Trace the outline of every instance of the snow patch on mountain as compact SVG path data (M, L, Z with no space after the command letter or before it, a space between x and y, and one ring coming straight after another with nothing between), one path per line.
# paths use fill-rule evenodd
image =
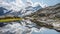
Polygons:
M26 4L25 2L24 4L22 0L1 0L0 3L0 7L6 8L6 9L10 11L11 9L11 12L7 14L9 14L17 16L23 16L28 15L35 12L40 9L43 8L44 5L41 5L43 4L38 2L34 3L30 0L26 0ZM8 12L4 10L4 13Z
M0 6L1 6L9 10L19 11L20 9L30 6L34 6L38 4L40 4L41 8L42 7L44 6L42 4L37 2L35 3L34 4L31 0L27 0L26 4L22 2L24 1L20 0L1 0L0 2Z

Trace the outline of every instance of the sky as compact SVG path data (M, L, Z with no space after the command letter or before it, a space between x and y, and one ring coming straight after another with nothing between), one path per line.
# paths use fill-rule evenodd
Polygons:
M35 3L38 2L42 4L46 4L47 6L51 6L56 4L59 3L60 3L60 0L31 0L34 4ZM6 0L7 2L11 2L16 0ZM27 0L20 0L18 1L23 1L23 3L27 2L25 1ZM5 1L5 0L4 0L4 1ZM28 1L29 1L29 0L28 0Z
M45 4L47 4L49 6L54 5L58 3L60 3L60 0L31 0L33 3L38 2ZM24 1L26 0L22 0Z
M54 4L60 3L60 0L31 0L34 2L39 2L45 4L49 5L47 6L56 5Z

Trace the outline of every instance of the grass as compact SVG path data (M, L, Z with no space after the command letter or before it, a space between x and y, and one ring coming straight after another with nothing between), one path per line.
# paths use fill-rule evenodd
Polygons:
M3 18L0 18L0 22L8 22L19 21L23 19L19 17L18 17L7 17Z

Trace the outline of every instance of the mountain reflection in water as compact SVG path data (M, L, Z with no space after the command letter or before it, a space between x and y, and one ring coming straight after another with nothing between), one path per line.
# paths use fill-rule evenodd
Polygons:
M42 27L40 29L36 28L36 24L35 24L32 22L28 20L24 20L19 23L20 22L12 22L12 24L9 24L1 28L0 29L0 34L60 34L60 33L54 30L50 29L49 29Z

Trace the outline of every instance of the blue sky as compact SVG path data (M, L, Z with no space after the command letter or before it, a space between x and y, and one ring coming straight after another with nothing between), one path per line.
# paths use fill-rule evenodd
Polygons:
M33 3L38 2L45 4L47 4L49 6L54 5L58 3L60 3L60 0L31 0ZM11 1L10 2L15 0L7 0L8 2ZM26 2L26 0L21 0L24 2Z
M32 0L32 2L35 2L33 3L38 2L43 3L49 5L47 6L56 5L54 4L60 3L60 0ZM22 0L24 1L26 0Z
M45 4L50 5L48 6L54 5L58 3L60 3L60 0L31 0L34 2L41 2L42 3L43 2Z

